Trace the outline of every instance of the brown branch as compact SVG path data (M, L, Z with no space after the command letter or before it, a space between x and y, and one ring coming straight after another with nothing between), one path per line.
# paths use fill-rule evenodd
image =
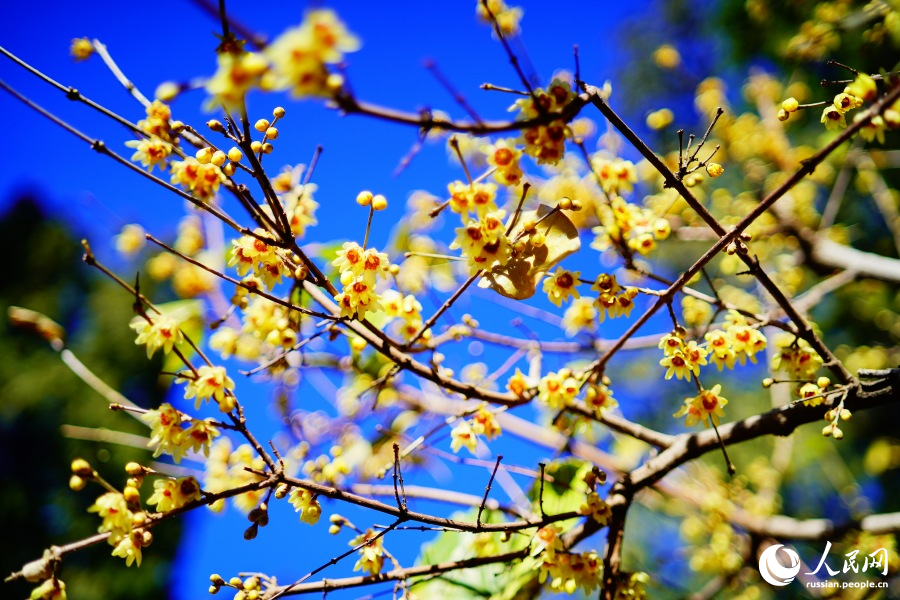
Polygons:
M282 595L296 595L312 593L326 593L332 590L345 589L376 584L389 581L404 581L413 577L434 575L451 571L467 569L492 564L504 563L509 564L514 561L524 559L528 554L528 548L522 550L494 556L482 557L440 563L393 570L375 575L359 576L325 580L297 585ZM282 588L270 588L266 594L278 594ZM273 598L267 595L262 598Z

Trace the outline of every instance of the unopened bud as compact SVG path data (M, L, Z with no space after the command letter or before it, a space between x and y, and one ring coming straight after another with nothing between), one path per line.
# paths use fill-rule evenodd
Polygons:
M273 152L274 148L273 144L268 143L264 143L263 145L262 143L262 152L265 154L269 154Z
M375 195L372 199L372 208L376 211L381 211L386 209L388 204L387 200L383 195L379 194L380 195Z
M277 139L279 133L277 128L271 126L267 128L265 133L265 137L272 140Z
M71 490L76 491L80 491L85 488L86 483L85 479L77 475L71 475L69 482L69 486Z
M241 150L237 147L232 147L227 154L228 159L233 162L240 162L243 158L243 154Z
M572 207L572 199L565 197L559 201L558 206L560 210L570 210Z
M73 474L89 479L93 477L94 472L90 464L84 458L76 458L71 464L71 470Z
M279 106L280 107L276 107L273 111L273 115L275 118L279 118L279 119L285 116L285 112L286 112L284 108Z
M254 127L257 131L261 132L265 132L270 126L270 122L266 119L260 119L255 123Z
M217 132L224 133L225 129L223 125L220 121L214 119L207 122L207 125L211 131Z
M210 162L216 166L221 167L225 163L227 159L226 155L223 151L219 150L214 152L211 158Z

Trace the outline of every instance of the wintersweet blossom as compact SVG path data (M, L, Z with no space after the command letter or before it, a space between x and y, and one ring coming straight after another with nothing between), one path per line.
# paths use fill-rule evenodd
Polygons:
M580 298L580 295L577 289L579 282L580 272L572 272L562 268L558 267L555 273L545 278L543 285L544 292L547 293L549 300L558 307L561 307L562 303L567 301L569 297Z
M720 395L721 389L721 385L717 384L710 390L702 389L697 396L685 399L684 404L673 416L677 418L682 416L686 416L686 425L690 427L702 423L708 423L709 418L717 427L720 422L720 417L724 416L723 408L729 401Z
M135 343L139 345L146 345L148 358L152 357L157 350L162 349L164 353L170 353L175 345L183 342L184 338L178 322L174 319L165 315L154 315L150 320L140 316L133 318L129 326L138 333Z
M170 478L158 479L154 482L154 494L146 501L150 505L156 505L158 512L167 512L181 507L192 501L199 500L201 496L199 483L193 476L174 479Z
M233 396L234 381L228 376L225 367L204 365L197 368L196 377L188 379L184 397L188 399L196 397L195 408L199 408L203 401L212 399L217 402L222 412L229 412L234 408L235 404Z
M290 492L289 501L294 507L296 512L300 513L300 521L314 526L318 521L322 512L321 506L318 502L314 493L308 490L296 488Z

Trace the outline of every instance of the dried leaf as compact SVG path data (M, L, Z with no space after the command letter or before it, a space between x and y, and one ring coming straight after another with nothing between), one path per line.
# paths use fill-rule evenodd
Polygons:
M536 292L537 285L546 272L552 269L562 260L580 249L580 241L577 229L570 219L560 210L538 224L537 230L545 234L546 242L542 247L534 249L529 248L528 253L511 257L505 266L496 265L484 275L479 283L479 287L492 289L506 297L521 300L532 297ZM523 212L510 234L512 239L522 231L521 223L529 219L537 221L550 212L553 208L543 204L535 211Z

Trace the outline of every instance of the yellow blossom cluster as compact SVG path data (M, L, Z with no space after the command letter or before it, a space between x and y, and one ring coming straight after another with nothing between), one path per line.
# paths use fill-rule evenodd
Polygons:
M259 228L254 231L259 237L248 235L232 240L232 252L227 266L236 266L239 275L244 276L251 272L262 280L267 287L271 288L282 280L282 276L290 272L278 248L265 242L265 231Z
M343 447L340 445L334 445L330 450L330 456L323 454L314 459L306 460L302 467L302 471L305 476L318 483L330 485L339 485L343 483L346 477L351 471L351 466L343 456Z
M669 238L671 227L667 219L655 217L653 210L626 202L621 196L615 195L610 200L609 204L601 204L598 208L600 224L592 229L595 238L590 247L602 252L625 245L630 249L642 255L647 255L655 249L657 242Z
M536 556L540 564L539 582L550 581L550 587L556 592L565 592L572 595L579 587L588 595L600 585L602 561L594 550L583 553L564 552L560 537L561 531L557 525L549 525L539 529L532 541L532 556Z
M745 316L733 310L728 313L726 319L728 324L725 329L715 329L704 334L710 359L720 371L724 368L732 369L736 361L743 365L748 358L752 363L756 362L755 355L767 348L767 340L764 334L758 328L751 325Z
M212 201L225 177L219 167L209 162L203 163L193 157L187 157L182 161L174 161L170 163L171 177L171 183L179 185L192 194L195 198L206 201Z
M261 477L247 471L245 467L249 467L261 471L265 469L265 464L262 458L258 456L249 444L243 444L234 449L229 438L222 438L213 444L210 454L205 466L204 488L211 493L216 493L260 481ZM266 489L248 491L233 497L233 505L246 514L260 504L267 493ZM224 500L220 499L208 506L211 510L218 512L225 508Z
M287 30L269 44L263 52L250 52L235 44L229 44L219 51L217 72L206 82L206 90L210 95L207 108L222 106L230 110L243 107L247 93L254 89L268 90L289 90L294 97L326 96L340 88L340 77L329 73L328 65L339 63L343 58L344 53L356 51L361 44L332 10L319 8L307 11L301 24Z
M604 153L597 152L591 158L591 168L600 182L602 188L608 195L615 195L633 191L633 184L637 182L637 171L635 165L630 161L615 157L611 157Z
M665 376L666 381L674 376L678 379L690 380L692 376L699 378L700 366L708 364L707 357L708 351L693 340L685 342L683 330L676 330L661 339L658 346L664 353L664 357L659 364L667 369Z
M128 567L135 563L140 566L142 559L142 548L152 542L152 535L150 531L136 528L146 522L146 515L140 508L140 499L138 490L139 482L134 480L125 489L125 493L110 491L103 494L87 510L98 514L102 521L97 531L108 534L107 543L113 547L112 555L124 558Z
M501 139L491 144L482 145L481 150L486 156L488 164L495 169L494 178L503 185L514 186L520 184L523 174L520 164L522 152L513 139Z
M538 385L538 398L547 406L552 409L562 409L570 405L577 395L581 386L570 369L563 369L557 372L550 372L541 379Z
M207 420L199 420L187 417L168 403L163 403L160 408L149 410L140 417L151 427L151 438L148 443L148 447L154 448L154 458L165 452L171 456L177 464L188 451L202 452L208 457L212 441L220 435L219 430Z
M772 354L772 370L784 370L795 379L810 379L821 368L824 362L819 354L802 338L797 338L785 333L776 340L777 351Z
M523 8L516 6L508 6L504 0L487 0L486 4L479 0L476 6L476 14L481 21L488 24L492 24L492 17L500 31L505 36L514 36L519 34L520 30L520 22L523 16Z
M147 500L147 504L156 505L157 511L163 513L180 508L193 501L199 500L201 496L199 483L193 476L178 478L167 478L154 480L154 494Z
M600 525L604 526L608 523L611 516L611 508L599 495L596 491L591 491L586 496L585 503L579 508L579 512L584 515L589 516Z
M511 251L510 241L506 233L503 221L506 215L505 211L488 212L478 220L470 219L466 226L455 229L456 235L454 242L450 245L450 249L461 249L466 258L470 274L473 275L481 270L489 270L495 265L505 266L509 259Z
M480 436L484 436L489 441L500 435L502 431L495 414L483 403L475 412L470 420L461 420L451 431L451 449L457 453L462 447L466 447L470 452L474 453Z
M378 294L375 289L378 278L387 278L390 266L390 262L386 253L380 252L373 248L364 249L354 242L345 242L333 263L339 270L343 291L334 297L344 316L363 319L368 311L378 312L382 310Z
M315 200L313 196L317 188L316 184L310 183L303 184L300 179L303 173L303 167L298 164L297 168L285 167L279 175L273 178L272 184L285 210L293 234L298 237L304 236L307 228L317 224L315 213L319 205ZM268 206L263 209L270 212Z
M595 301L589 298L579 298L574 300L563 316L562 322L566 335L571 337L582 331L591 331L595 329L598 318L598 312L595 306Z
M525 128L522 132L522 139L524 143L524 152L535 159L538 164L557 164L565 153L565 142L570 133L567 123L562 119L554 119L545 124ZM519 120L533 119L559 113L574 100L576 96L568 82L555 78L546 90L539 88L535 89L533 95L516 101L510 110L517 110Z
M381 294L380 301L385 313L389 320L400 320L399 332L405 340L410 340L420 331L424 323L422 312L422 307L418 300L411 294L404 295L395 290L389 289ZM421 336L427 341L430 336L430 329Z
M621 316L629 317L634 305L633 299L637 296L638 290L632 286L621 287L613 274L600 274L590 289L597 292L598 296L594 303L598 311L598 321L603 322L607 316L614 318Z

